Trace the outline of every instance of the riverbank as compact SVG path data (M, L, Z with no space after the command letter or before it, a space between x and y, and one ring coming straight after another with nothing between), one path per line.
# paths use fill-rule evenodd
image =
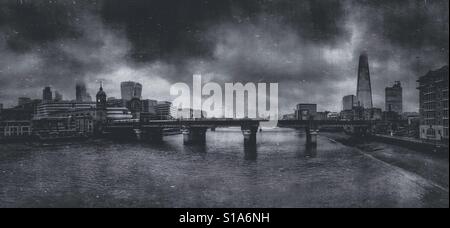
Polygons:
M403 137L395 136L381 135L377 134L371 136L371 139L377 141L401 146L410 149L423 152L436 154L442 156L447 156L448 158L448 145L442 144L444 143L434 142L426 142L418 139Z
M388 143L381 140L376 140L372 137L363 139L358 139L348 135L340 133L321 133L321 135L344 145L356 148L365 154L393 166L398 167L404 170L418 175L433 182L442 189L448 192L449 184L449 163L448 154L438 153L434 153L431 151L421 151L417 147L413 149L409 146L400 145L393 143Z

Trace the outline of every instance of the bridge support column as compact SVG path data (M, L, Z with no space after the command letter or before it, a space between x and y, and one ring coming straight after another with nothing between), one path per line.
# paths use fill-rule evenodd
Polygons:
M318 134L316 130L312 130L311 128L307 127L306 129L305 127L306 137L306 144L309 145L317 145L317 136Z
M147 129L141 130L141 140L152 142L162 142L163 140L163 129L161 128L151 128Z
M258 128L258 126L243 126L241 127L244 138L244 145L247 146L256 146L256 135Z
M183 141L185 145L198 144L202 144L206 142L206 134L207 128L199 127L188 127L190 128L185 128L183 131Z

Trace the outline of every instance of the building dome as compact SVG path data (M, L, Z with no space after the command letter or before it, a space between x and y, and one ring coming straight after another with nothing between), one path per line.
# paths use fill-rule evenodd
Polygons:
M100 87L99 91L98 91L96 96L98 97L102 97L102 96L106 97L106 93L104 92L102 87Z

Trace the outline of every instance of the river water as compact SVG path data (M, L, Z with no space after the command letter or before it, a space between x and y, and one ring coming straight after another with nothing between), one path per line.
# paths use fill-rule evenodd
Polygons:
M244 147L242 134L239 129L219 129L215 132L208 132L206 146L183 146L182 135L166 136L162 144L155 144L101 140L77 143L61 143L50 145L0 144L0 207L445 207L449 207L448 188L448 158L440 158L380 143L371 145L373 150L346 146L331 139L336 136L332 134L320 134L317 148L305 147L305 135L300 131L284 129L268 130L258 134L256 151Z

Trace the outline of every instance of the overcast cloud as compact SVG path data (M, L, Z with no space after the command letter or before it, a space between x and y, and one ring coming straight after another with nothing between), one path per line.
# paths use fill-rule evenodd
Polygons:
M356 93L356 73L359 54L364 50L368 51L375 107L384 108L384 88L399 79L404 88L404 111L418 111L418 94L416 90L416 79L431 69L436 69L448 64L448 51L449 25L447 0L389 1L332 1L257 0L241 1L226 0L222 1L122 1L116 0L100 1L52 1L8 0L0 2L0 102L8 106L15 104L19 95L40 99L43 86L50 85L67 99L75 98L75 80L85 80L92 95L98 90L98 80L104 80L108 96L120 97L119 81L131 80L140 81L144 85L143 97L157 99L170 99L169 90L170 85L177 82L191 82L193 73L203 73L205 81L226 82L279 82L281 114L291 112L295 104L306 102L317 103L320 110L340 111L342 96Z

